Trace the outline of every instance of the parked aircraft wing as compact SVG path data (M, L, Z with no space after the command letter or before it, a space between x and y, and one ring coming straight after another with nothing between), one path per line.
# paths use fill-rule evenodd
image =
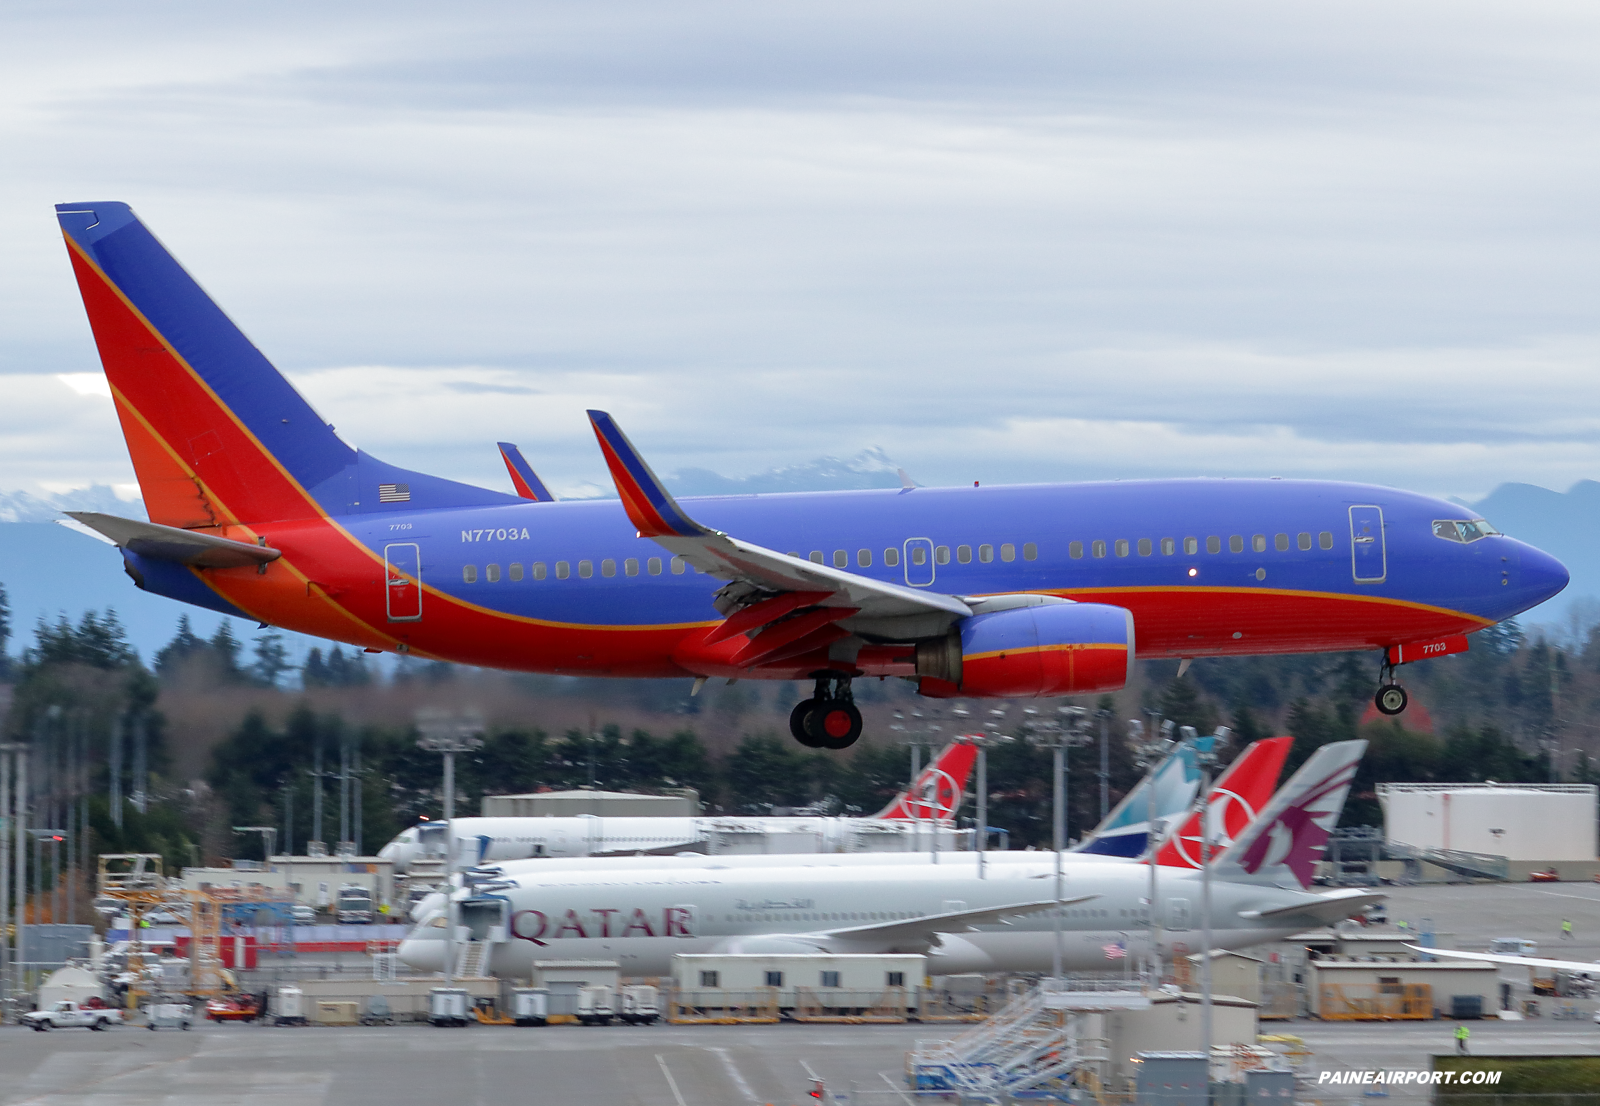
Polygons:
M523 499L544 502L552 502L557 499L540 480L525 459L516 445L505 441L497 444L518 496Z
M1377 903L1385 901L1385 893L1348 889L1341 889L1323 894L1319 894L1293 904L1261 910L1240 910L1238 916L1245 919L1310 925L1330 924L1352 916Z
M969 931L979 926L1002 923L1010 918L1041 912L1059 906L1069 906L1099 898L1098 893L1054 900L1039 900L994 907L947 912L859 926L822 931L821 936L846 940L879 939L888 942L933 941L939 934Z
M728 664L753 665L771 658L845 618L903 619L921 616L916 637L935 637L956 620L973 614L973 608L958 598L877 580L758 546L705 527L687 516L607 412L592 410L588 413L626 512L641 537L650 538L703 573L730 583L717 594L718 609L731 618L707 636L706 647L762 628L785 616L795 615L770 631L776 636L763 644L760 636L729 651ZM776 640L778 631L787 627L788 640Z
M1425 947L1407 944L1407 948L1423 954L1505 965L1568 971L1600 976L1600 962L1586 962L1534 957L1526 957L1507 954L1478 953Z
M226 568L265 564L278 559L283 554L277 549L184 529L93 512L64 512L78 522L104 535L117 545L141 556L199 567Z

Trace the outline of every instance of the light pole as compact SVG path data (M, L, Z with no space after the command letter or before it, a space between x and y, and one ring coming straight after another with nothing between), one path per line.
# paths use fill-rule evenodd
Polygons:
M908 722L904 712L897 709L894 713L895 720L888 728L905 735L900 741L910 749L910 789L907 796L907 806L915 814L923 810L916 788L921 769L921 751L925 746L931 751L943 742L939 723L924 716L923 712L914 710L909 717L916 721ZM938 864L939 836L942 821L937 812L938 795L936 782L933 809L928 812L933 823L931 827L931 862ZM914 833L920 838L923 820L919 814L914 823ZM920 845L919 840L914 839L914 849Z
M999 733L1000 721L1006 712L1004 707L989 710L990 718L985 724L983 732L964 735L977 746L976 783L976 833L977 871L979 879L986 879L987 823L987 751L989 747L1011 742L1012 737ZM950 712L957 719L970 718L970 713L963 707L957 707Z
M1202 1051L1206 1058L1208 1080L1210 1070L1213 1028L1211 952L1212 942L1210 845L1213 831L1210 804L1212 771L1216 764L1218 747L1228 740L1229 730L1225 727L1219 727L1208 739L1194 741L1197 764L1201 772L1201 784L1199 796L1199 826L1201 837L1202 927L1201 973L1201 1023ZM1183 726L1182 733L1185 738L1197 738L1194 728Z
M266 826L232 826L233 832L237 834L258 833L262 836L265 864L269 866L273 855L277 831L276 827Z
M1061 903L1064 896L1063 852L1066 844L1067 800L1066 778L1068 770L1067 749L1083 742L1084 708L1073 706L1063 706L1058 709L1058 719L1041 718L1036 708L1025 708L1024 713L1027 717L1023 725L1029 744L1052 751L1053 806L1052 811L1052 844L1054 855L1054 890L1052 975L1058 986L1063 973L1064 955L1064 935Z
M1100 809L1100 822L1103 824L1109 813L1109 722L1113 713L1109 710L1101 709L1095 711L1100 723L1099 734L1100 741L1098 774Z
M447 865L444 890L446 897L445 907L446 935L444 974L446 983L453 981L456 911L451 875L456 863L456 850L453 831L454 799L454 758L456 754L472 751L483 746L483 739L477 735L484 731L481 717L471 711L455 715L440 710L426 710L417 712L416 724L420 734L417 745L426 751L440 753L443 757L443 814L446 826Z
M10 931L12 858L10 845L13 834L21 834L20 801L14 805L11 787L12 763L17 761L19 773L22 754L27 747L19 743L0 743L0 1019L10 1010L11 985L10 971L12 960L8 935ZM19 861L22 853L19 848L16 855ZM19 886L21 879L19 868L18 875ZM20 923L21 915L19 910L17 917Z

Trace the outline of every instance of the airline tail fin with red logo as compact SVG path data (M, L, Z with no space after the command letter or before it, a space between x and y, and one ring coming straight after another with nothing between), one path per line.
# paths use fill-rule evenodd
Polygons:
M1214 783L1206 808L1213 856L1217 854L1240 834L1271 799L1294 739L1290 737L1277 737L1254 742L1237 757ZM1198 869L1201 865L1200 811L1190 811L1173 832L1165 836L1157 854L1157 862L1164 866Z
M1357 740L1323 744L1274 796L1265 809L1212 863L1217 878L1231 882L1267 884L1280 887L1310 889L1316 863L1322 858L1332 829L1337 823L1368 742Z
M896 796L883 810L871 817L878 819L889 820L946 821L954 818L960 807L967 782L976 761L977 747L972 743L958 739L945 747L919 775L910 788Z

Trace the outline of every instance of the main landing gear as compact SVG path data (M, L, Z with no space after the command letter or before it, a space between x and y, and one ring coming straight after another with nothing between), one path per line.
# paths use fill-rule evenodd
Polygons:
M1398 715L1406 709L1409 699L1408 695L1404 688L1394 681L1394 665L1390 662L1389 651L1385 649L1380 669L1380 686L1373 699L1379 712L1388 716Z
M850 677L835 673L827 673L817 677L814 696L797 704L790 716L790 731L800 744L812 748L842 750L854 744L860 738L863 723L860 712L853 702Z

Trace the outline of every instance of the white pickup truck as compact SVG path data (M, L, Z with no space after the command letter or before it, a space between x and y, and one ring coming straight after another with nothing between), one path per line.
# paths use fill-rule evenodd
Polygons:
M57 1002L51 1009L29 1012L21 1018L22 1024L41 1032L56 1028L82 1027L97 1031L122 1023L121 1011L107 1007L80 1007L78 1003L71 1001Z

